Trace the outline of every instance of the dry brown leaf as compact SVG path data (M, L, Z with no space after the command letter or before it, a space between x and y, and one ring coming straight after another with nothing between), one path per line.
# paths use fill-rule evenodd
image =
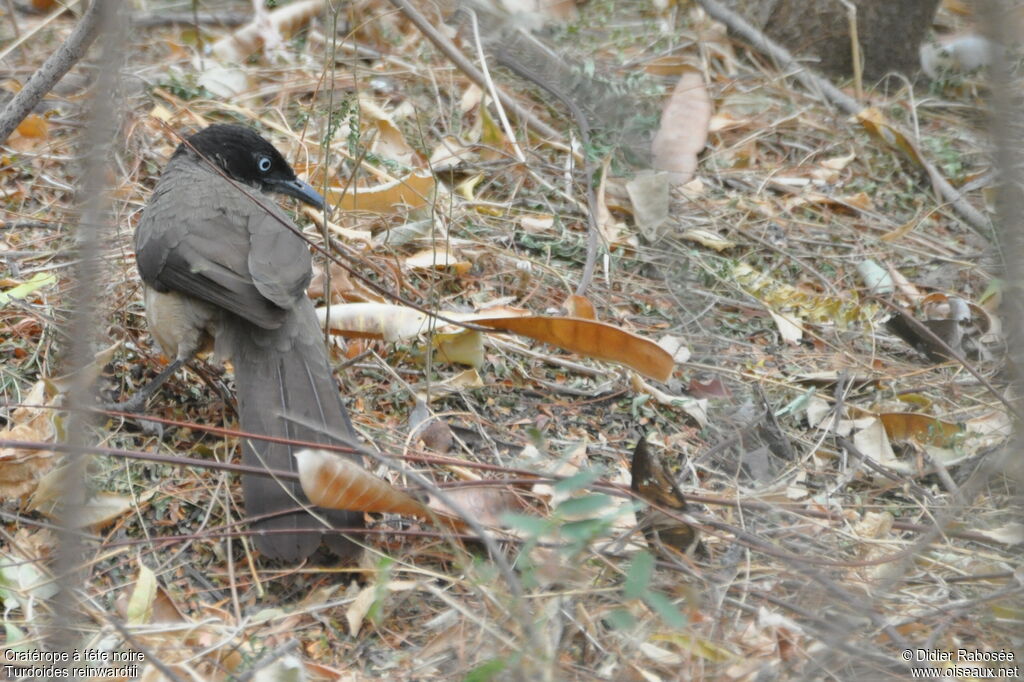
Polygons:
M688 58L681 55L673 54L653 58L645 63L644 70L648 73L659 76L679 76L688 71L692 70L693 66L689 64Z
M326 224L329 230L340 237L347 242L354 243L360 243L368 245L372 245L373 241L373 236L371 232L367 230L360 230L347 228L328 220ZM322 211L309 206L303 206L302 211L303 215L308 218L318 227L322 229L324 225L324 215Z
M480 114L478 118L479 128L479 140L481 144L480 156L482 160L487 161L505 160L514 154L512 145L499 121L495 120L486 105L480 108Z
M484 382L475 368L471 368L450 377L443 382L443 385L449 387L457 389L472 389L484 387Z
M125 616L126 622L131 625L144 625L150 623L153 615L153 607L156 599L158 584L155 572L140 561L136 578L132 585L131 595L128 599Z
M510 16L515 16L517 22L529 22L522 25L529 25L532 30L537 30L555 21L566 21L576 17L576 2L572 0L501 0L499 4Z
M656 341L660 347L669 353L675 363L680 364L685 363L689 360L691 353L683 337L668 335L664 335Z
M586 297L574 294L567 297L565 305L567 313L570 317L594 320L596 319L596 313L592 304Z
M314 274L307 289L307 296L314 299L324 298L329 302L342 301L350 297L354 286L347 270L333 262L328 265L327 271L314 262L313 268ZM329 281L326 272L330 273L330 292L325 291Z
M44 140L48 137L49 124L45 118L37 114L28 114L15 129L19 134L25 138L29 138L39 140Z
M136 498L107 491L100 491L90 498L71 521L74 528L88 528L98 531L109 525L122 516L133 511L136 505ZM41 479L28 507L50 518L61 518L58 506L65 497L68 486L82 484L78 481L70 481L67 477L68 470L65 466L50 472ZM137 499L143 502L153 496L151 492Z
M616 220L608 206L607 197L607 178L611 157L607 157L603 163L598 187L596 193L597 214L596 218L597 228L607 244L611 246L623 243L623 236L626 226L620 221Z
M654 342L603 322L578 318L529 316L530 317L473 318L473 322L486 327L508 331L553 345L580 355L623 364L649 377L663 382L669 378L674 368L673 357Z
M45 118L36 114L29 114L16 128L9 137L5 144L15 151L26 152L34 150L42 144L48 137L49 124ZM0 197L6 196L0 193ZM11 198L9 195L4 198Z
M791 314L781 313L768 309L769 314L775 323L781 338L784 342L792 344L799 342L803 335L803 330L801 321L795 316Z
M362 624L370 609L376 600L379 590L379 586L375 584L371 584L360 590L347 609L345 613L346 621L349 627L350 636L357 637Z
M433 201L437 186L433 175L427 171L419 170L393 181L372 187L358 188L350 188L343 193L331 188L327 189L327 202L333 206L337 206L344 211L362 211L383 214L395 214L398 208L403 206L412 209L420 208Z
M622 364L656 380L665 381L670 377L675 365L671 355L654 342L609 324L594 320L571 317L535 316L518 309L495 310L473 314L445 314L451 317L494 329L511 332L553 345L576 354ZM427 330L431 317L414 309L384 304L355 303L330 306L330 330L349 336L380 338L390 341L413 337ZM320 324L324 324L327 314L327 308L319 308L317 312Z
M738 128L746 127L750 125L750 119L738 119L731 113L727 111L719 111L712 116L708 125L709 132L715 133Z
M443 361L460 364L476 368L483 366L485 359L483 335L475 330L466 330L455 333L436 333L432 339L438 358Z
M460 167L466 166L476 161L478 155L473 146L465 143L454 135L445 135L432 150L427 166L435 173L450 171Z
M663 111L660 126L652 141L653 167L673 173L673 184L680 185L690 182L698 166L698 156L707 142L708 128L712 113L712 104L700 73L690 71L681 76Z
M254 83L248 70L242 67L225 65L212 60L206 60L201 63L197 57L195 67L198 71L201 65L203 68L197 80L198 84L203 87L217 97L225 99L232 99L250 90Z
M303 449L295 455L298 465L298 473L303 490L313 504L330 509L343 509L355 511L403 514L429 518L429 513L423 504L374 475L355 462L331 452L323 450Z
M524 215L519 218L519 224L526 232L532 234L549 233L554 224L554 216L548 215Z
M460 99L459 106L460 113L466 113L477 107L483 100L484 93L481 87L475 83L470 83Z
M357 636L365 619L371 608L376 601L389 593L394 592L414 590L420 586L414 581L401 581L391 580L384 584L370 584L361 589L346 611L346 619L352 638ZM338 676L336 672L327 679L335 681L345 680L346 678ZM307 670L310 664L306 662Z
M826 206L833 210L844 212L867 211L872 209L872 203L870 197L864 192L847 196L832 196L812 191L787 198L784 202L786 209L790 211L806 206Z
M819 164L826 169L838 171L845 169L848 164L856 158L856 154L852 152L847 155L834 157L831 157L824 160Z
M446 244L440 243L431 248L424 249L404 259L405 265L413 269L450 269L460 276L466 273L472 268L472 263L459 257Z
M681 235L683 239L694 241L706 247L719 252L735 247L736 243L707 230L698 228L694 228L686 231Z
M869 417L864 419L852 420L852 426L861 427L853 436L854 443L859 451L882 466L893 468L900 471L910 471L908 467L898 460L893 450L885 428L881 421L875 417ZM837 432L842 433L841 429L837 428Z
M707 399L699 399L688 396L674 395L650 385L638 375L634 374L630 378L631 387L639 393L645 393L652 396L657 402L663 405L680 409L690 416L702 427L706 427L708 423L707 410Z
M919 166L924 166L924 160L916 144L907 138L902 131L890 123L881 111L874 107L868 107L856 114L855 119L866 130L873 136L882 141L891 147L903 152L912 162Z
M668 219L669 211L669 174L662 171L639 172L635 178L626 183L626 189L631 202L634 221L641 235L649 242L657 242L660 236L660 229Z
M5 499L20 498L36 489L39 480L55 463L54 454L47 450L21 450L3 447L0 451L0 495ZM45 406L53 404L54 398L48 397L49 388L45 381L38 381L24 399L26 405L37 405L41 407L18 407L11 414L9 427L0 431L0 439L44 443L52 442L55 436L53 423L54 411Z
M371 123L376 129L376 134L370 146L370 151L377 156L397 163L407 167L423 166L419 153L409 145L404 135L396 125L391 115L386 112L371 99L362 95L359 99L361 120Z
M264 48L266 27L258 21L253 21L219 40L210 49L214 56L224 62L240 63L248 57ZM298 0L273 10L265 17L270 23L270 28L284 38L291 36L312 19L318 16L326 4L326 0Z
M667 472L660 460L651 450L645 438L641 436L634 451L631 464L631 490L646 502L678 512L685 512L688 506L672 475ZM698 540L697 529L676 519L657 509L649 506L638 514L640 527L652 548L657 551L672 550L685 554Z
M500 527L502 523L501 516L511 511L521 512L524 506L522 501L511 489L485 486L454 488L445 491L445 496L461 510L472 516L475 520L486 526ZM448 515L454 515L453 510L443 501L431 496L428 503L431 508Z
M929 444L947 448L955 447L964 432L964 427L959 424L943 421L925 414L912 413L883 413L878 416L885 428L887 434L892 441L915 441L922 444Z
M980 534L1002 544L1015 545L1024 543L1024 524L1017 522L1011 522L1001 527L989 529L974 529L973 532Z
M431 512L425 505L346 458L325 450L304 449L295 455L298 465L298 472L302 489L313 504L330 509L343 509L355 511L411 515L428 520L438 520L457 529L465 526L459 519Z
M152 606L152 617L150 622L154 624L165 623L189 623L191 619L185 615L171 596L162 586L158 585L157 594Z

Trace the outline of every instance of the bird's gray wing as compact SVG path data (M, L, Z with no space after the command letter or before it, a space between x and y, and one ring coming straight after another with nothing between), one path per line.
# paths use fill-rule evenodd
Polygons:
M276 206L268 205L269 211L253 211L248 215L248 228L251 246L248 255L248 269L255 287L265 298L282 307L291 307L304 296L312 275L312 261L306 242L292 230L298 230Z
M211 303L265 329L276 329L282 324L284 313L302 295L309 281L310 258L303 242L242 191L216 176L203 172L201 176L184 168L179 172L165 172L158 187L145 210L136 235L136 251L139 269L144 281L160 291L176 291ZM185 185L185 193L191 200L187 203L169 201L168 195L183 195L176 183ZM259 200L280 218L287 219L267 197Z

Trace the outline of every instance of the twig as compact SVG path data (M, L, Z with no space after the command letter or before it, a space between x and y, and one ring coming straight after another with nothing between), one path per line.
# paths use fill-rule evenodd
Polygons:
M103 9L109 4L108 0L94 0L75 28L58 50L54 52L30 78L24 86L11 100L0 114L0 144L4 143L11 134L28 114L54 86L85 54L88 48L95 39L99 31L101 23L100 19Z
M598 210L597 199L593 181L596 165L590 157L592 147L589 121L583 111L572 96L539 75L504 50L498 50L496 56L499 63L517 75L538 86L558 99L568 110L578 129L583 148L582 152L588 228L587 248L583 271L575 292L577 296L585 296L593 278L601 240L601 235L597 220ZM570 161L575 157L570 153Z
M406 0L389 0L392 4L408 18L432 44L461 71L483 89L487 89L487 78L445 37L421 14ZM496 89L498 99L514 117L543 138L552 140L561 138L561 134L539 119L500 89Z
M20 40L21 34L20 29L15 14L15 8L13 0L6 0L7 11L16 41Z
M1019 422L1024 421L1024 415L1012 401L993 386L993 384L971 365L961 353L952 348L929 328L910 315L904 315L904 320L912 327L914 332L924 337L932 344L961 365L1000 402L1005 406L1009 414L1013 415ZM895 312L902 312L901 308L891 301L881 297L873 296L872 299L879 302L889 309Z
M75 2L71 2L61 5L32 28L9 44L0 49L0 62L4 59L16 49L49 26L51 22L77 4L77 0Z
M250 669L236 678L236 682L249 682L255 678L256 674L286 656L290 655L294 656L298 650L299 644L297 640L289 640L272 650L266 653L255 662Z
M110 617L107 612L101 609L97 609L98 613L102 614L108 624L112 626L135 651L143 655L145 661L154 667L171 682L186 682L176 672L139 639L135 637L128 629L114 617Z
M474 44L480 61L481 71L486 83L486 89L495 100L495 105L502 127L520 162L525 164L526 158L516 138L515 133L508 120L504 108L498 95L497 90L487 66L487 59L481 42L477 17L475 12L471 9L467 9L471 21Z
M249 14L237 12L188 12L154 12L134 14L131 18L131 25L136 28L150 28L174 25L210 25L228 27L236 27L249 22Z

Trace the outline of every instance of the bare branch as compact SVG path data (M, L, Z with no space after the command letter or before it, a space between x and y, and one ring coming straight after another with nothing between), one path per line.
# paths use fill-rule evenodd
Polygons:
M82 58L99 32L101 11L111 3L107 0L94 0L75 28L58 50L54 52L32 76L22 89L14 96L0 114L0 144L4 143L21 122L66 73Z

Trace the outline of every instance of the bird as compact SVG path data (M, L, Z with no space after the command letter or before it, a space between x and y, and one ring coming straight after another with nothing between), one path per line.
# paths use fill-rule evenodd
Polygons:
M166 378L201 351L212 351L233 365L240 427L250 434L354 447L357 440L335 380L312 302L305 296L312 274L311 253L292 222L266 194L283 194L322 209L325 201L310 185L298 179L283 155L258 132L238 124L213 124L185 138L164 167L135 231L136 265L143 283L147 326L160 347L173 362L132 400L144 403ZM241 475L245 515L258 518L252 524L254 545L267 558L296 563L310 556L324 540L334 555L351 559L360 552L354 540L336 533L321 534L331 528L359 529L365 524L361 512L312 508L297 482L254 475ZM297 446L254 439L242 439L242 463L273 470L295 471ZM346 455L359 463L354 451Z

